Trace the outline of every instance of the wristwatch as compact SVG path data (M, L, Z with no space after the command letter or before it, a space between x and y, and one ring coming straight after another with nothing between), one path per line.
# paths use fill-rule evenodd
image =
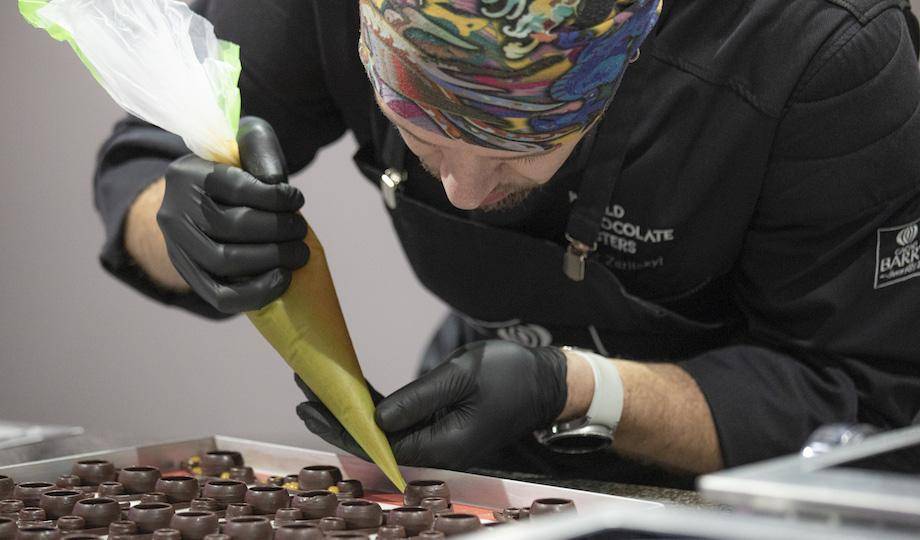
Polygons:
M585 359L592 369L594 376L594 394L589 409L584 417L564 422L557 422L548 428L534 432L535 437L540 443L557 452L567 454L583 454L602 450L611 446L623 409L624 392L621 378L614 362L610 359L589 351L563 346L564 351L574 353Z

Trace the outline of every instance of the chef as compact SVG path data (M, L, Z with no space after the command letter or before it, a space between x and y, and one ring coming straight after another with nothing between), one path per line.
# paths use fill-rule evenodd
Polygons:
M97 205L108 230L101 261L112 274L161 302L217 319L265 306L285 292L294 270L308 263L302 195L286 178L310 165L317 151L349 131L361 147L354 162L382 196L410 264L421 283L452 308L425 355L421 377L386 397L377 395L377 422L389 436L400 464L452 468L514 464L547 473L578 470L603 478L625 457L676 473L698 474L796 451L821 424L865 422L888 430L920 421L920 225L920 82L915 45L916 21L903 0L761 0L750 2L647 0L343 0L332 2L213 0L196 4L221 36L242 48L241 168L213 164L191 155L178 138L130 117L119 124L100 153L95 181ZM355 454L362 451L304 386L308 400L296 409L310 431Z

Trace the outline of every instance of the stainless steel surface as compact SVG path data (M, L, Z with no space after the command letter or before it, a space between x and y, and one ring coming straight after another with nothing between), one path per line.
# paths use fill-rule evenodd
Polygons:
M814 457L789 456L705 476L700 479L699 486L705 497L714 501L756 511L796 516L807 516L819 519L854 520L873 523L880 526L909 528L920 534L920 476L842 467L837 467L861 459L920 444L920 425L873 436L858 444L840 447Z
M0 420L0 450L25 446L51 440L82 434L84 432L83 427L47 425L36 425L21 423L8 422Z
M151 465L166 470L178 468L181 461L191 456L216 449L240 451L247 463L260 474L294 474L305 465L334 465L340 467L346 477L358 479L370 490L389 492L395 491L377 467L357 458L325 452L223 436L215 436L164 444L100 451L4 467L0 467L0 474L32 481L53 481L62 474L69 473L72 462L82 459L105 459L113 462L117 468L132 465ZM449 482L453 501L498 509L511 506L528 506L535 498L552 497L570 498L584 512L615 509L623 509L631 511L661 509L663 504L622 497L457 472L430 469L402 467L402 471L407 481L419 479L441 479Z
M878 429L868 424L852 424L838 423L823 426L814 432L806 442L801 451L802 457L812 457L826 453L834 448L861 443L867 438L878 433Z
M494 540L548 540L569 539L584 536L594 539L601 538L655 538L708 540L735 539L769 540L786 539L829 540L881 539L896 540L917 539L916 534L900 532L883 531L873 528L834 524L821 524L800 522L766 516L738 515L709 511L683 509L671 507L664 510L652 512L631 512L627 510L614 509L590 515L563 516L546 520L534 519L511 526L491 529L481 536Z

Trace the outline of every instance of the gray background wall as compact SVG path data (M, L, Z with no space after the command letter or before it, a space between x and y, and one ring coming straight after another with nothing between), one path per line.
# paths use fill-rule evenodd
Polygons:
M67 48L21 22L13 0L6 0L0 7L0 279L0 419L80 425L95 433L108 432L149 441L218 433L320 447L319 441L306 432L292 411L300 397L287 368L244 318L218 324L151 303L104 274L95 260L103 233L93 208L90 182L94 153L120 113ZM323 152L313 167L292 181L307 194L307 215L326 245L346 317L367 376L385 393L409 381L419 353L445 309L417 285L405 261L377 196L349 165L354 144L347 138Z
M132 435L147 441L216 433L253 437L269 441L319 446L293 412L301 398L287 367L244 317L218 324L152 303L105 274L96 261L103 230L93 208L91 186L94 154L120 113L69 50L21 21L14 1L0 3L0 210L0 419L85 426L90 431ZM350 165L353 145L349 136L323 152L313 167L291 181L306 192L307 215L325 245L346 317L368 378L385 393L410 381L419 352L445 310L415 282L377 195Z

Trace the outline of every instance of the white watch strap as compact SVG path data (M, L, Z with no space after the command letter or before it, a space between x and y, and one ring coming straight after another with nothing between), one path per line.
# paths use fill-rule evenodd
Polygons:
M590 424L601 425L609 428L611 432L615 432L623 411L624 393L622 381L614 361L592 352L576 349L568 349L586 360L591 367L594 375L594 394L586 416Z

